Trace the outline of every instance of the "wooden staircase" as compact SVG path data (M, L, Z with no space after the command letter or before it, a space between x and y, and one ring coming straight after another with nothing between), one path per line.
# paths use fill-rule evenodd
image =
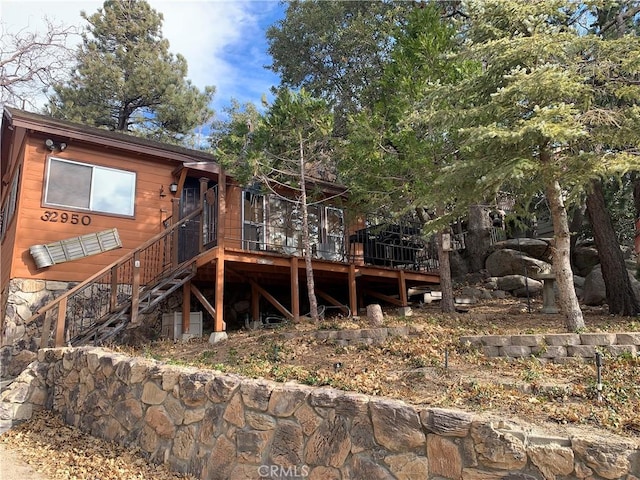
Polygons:
M68 345L102 344L115 337L127 328L139 325L139 316L148 312L195 276L197 255L179 263L179 227L201 215L202 209L197 209L123 257L74 287L36 312L27 322L42 326L41 348Z
M69 339L68 343L73 346L92 344L97 345L105 344L109 340L115 337L122 331L131 324L132 314L132 302L129 302L115 312L110 313L95 321L91 322L78 332L75 337ZM138 306L137 315L143 314L148 312L168 296L194 277L196 271L192 262L176 270L168 277L161 280L151 288L147 288L140 293Z

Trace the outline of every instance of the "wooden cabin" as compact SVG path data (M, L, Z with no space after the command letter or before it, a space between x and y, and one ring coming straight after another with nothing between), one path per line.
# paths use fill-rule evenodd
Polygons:
M98 342L141 323L145 315L154 315L171 294L181 299L182 331L189 332L192 311L205 312L205 331L222 332L232 325L261 325L272 317L296 320L308 312L299 212L295 203L263 191L256 185L242 185L226 175L212 154L68 122L5 107L1 135L1 293L3 345L14 345L33 350L41 346ZM417 238L420 232L392 226L368 226L350 218L341 206L344 196L340 186L316 180L313 188L328 200L309 207L316 293L323 308L355 314L370 301L381 301L407 308L409 287L438 283L437 266Z

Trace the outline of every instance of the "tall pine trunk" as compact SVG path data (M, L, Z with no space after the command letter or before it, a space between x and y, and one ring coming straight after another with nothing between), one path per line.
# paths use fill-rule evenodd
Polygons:
M546 181L545 190L552 216L554 230L553 263L558 288L559 304L565 319L565 324L568 331L575 332L585 327L583 316L578 301L574 286L570 257L570 233L567 213L561 187L557 180L552 179ZM540 154L541 163L548 164L550 160L549 152L543 149Z
M315 293L315 286L312 262L312 250L310 241L306 187L304 155L304 147L302 137L300 134L299 143L300 178L302 221L302 239L304 252L306 279L309 303L310 305L310 315L313 322L319 322L319 317L317 299Z
M587 212L590 220L599 257L604 281L606 288L606 295L610 314L628 316L634 316L640 313L640 307L627 271L622 251L619 246L611 218L607 210L601 181L593 181L591 191L587 196Z

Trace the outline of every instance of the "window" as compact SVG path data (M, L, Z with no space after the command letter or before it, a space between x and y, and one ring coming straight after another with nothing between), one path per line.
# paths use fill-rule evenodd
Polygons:
M50 157L49 159L44 203L51 206L72 208L105 213L129 216L134 216L134 210L136 177L135 173L110 168L91 165Z
M4 204L0 213L0 238L4 238L4 235L15 213L17 200L19 177L20 169L18 168L12 180L9 192L6 196Z

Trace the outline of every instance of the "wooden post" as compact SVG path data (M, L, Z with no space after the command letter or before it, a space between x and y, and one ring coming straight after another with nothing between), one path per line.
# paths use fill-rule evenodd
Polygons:
M132 258L133 265L132 269L133 271L132 288L130 320L132 324L136 324L137 320L139 304L140 276L140 254L137 250Z
M354 263L349 265L348 280L349 304L352 315L357 316L359 315L358 306L357 295L356 274L355 267Z
M407 293L405 274L404 270L400 270L398 278L399 282L399 297L403 307L408 306L408 291Z
M208 187L208 179L203 177L204 178L200 178L200 195L199 202L202 213L201 214L200 229L198 243L198 252L202 253L204 249L204 233L208 227L209 220L206 218L205 205L205 197Z
M224 309L224 280L225 274L225 234L226 212L226 175L223 169L221 169L218 178L218 237L217 241L218 249L218 255L216 261L215 307L216 312L216 316L214 320L214 332L224 331L226 327L223 319Z
M299 264L298 257L291 257L291 265L290 269L291 273L291 310L293 317L294 322L300 322L300 311L299 288Z
M182 333L188 333L190 326L190 313L191 309L190 302L191 297L190 284L190 280L183 285L182 317Z
M56 324L55 347L61 347L64 345L65 335L65 330L67 303L67 296L61 299L58 305L57 319Z

